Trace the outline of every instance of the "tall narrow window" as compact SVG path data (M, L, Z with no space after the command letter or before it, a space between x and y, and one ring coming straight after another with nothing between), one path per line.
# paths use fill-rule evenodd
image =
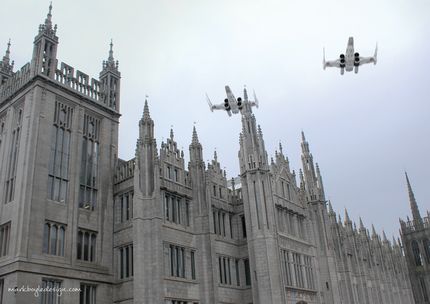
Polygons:
M193 251L191 251L191 277L194 281L196 279L195 262L195 252Z
M0 256L5 256L9 254L10 233L11 227L11 223L9 222L0 226Z
M251 278L250 269L249 260L247 259L244 260L245 276L245 282L246 286L250 286L251 284Z
M119 274L121 279L128 278L133 276L133 244L125 246L119 248Z
M2 154L2 145L3 139L5 135L5 125L6 115L4 115L0 117L0 158ZM0 171L1 173L2 164L0 164ZM1 300L0 302L1 304Z
M14 120L12 132L12 137L9 158L8 158L6 175L5 192L5 203L11 202L14 198L16 179L16 173L19 151L21 132L22 122L23 108L16 108L14 112Z
M420 277L419 279L421 287L424 303L428 303L429 299L429 295L427 290L426 283L423 277Z
M242 215L239 217L241 218L242 234L243 238L245 239L247 238L246 227L245 217L246 216Z
M81 283L80 286L80 299L79 304L96 304L96 286L94 285Z
M52 279L42 279L42 284L41 288L45 289L45 291L41 293L41 304L58 304L60 303L61 295L60 290L62 283L61 281Z
M80 171L80 184L79 207L90 210L94 210L97 201L98 185L99 138L100 125L100 121L88 115L84 115L84 120L82 144L81 173Z
M178 277L185 278L185 270L186 266L185 259L185 248L173 245L169 245L169 255L170 275L174 277Z
M415 240L414 239L411 243L412 250L416 266L422 266L422 258L419 247L418 242Z
M239 259L237 259L235 260L235 264L236 280L236 285L239 286L240 286L240 272L239 263Z
M55 106L54 121L51 140L51 147L48 176L48 195L49 199L64 203L66 201L66 197L68 184L68 172L70 153L70 146L72 114L73 110L69 107L57 102L56 102Z
M429 266L430 264L430 243L429 239L424 239L423 242L423 246L424 248L426 261Z
M80 260L86 261L93 262L96 260L95 256L96 250L96 235L98 235L94 232L88 231L81 229L80 228L78 232L77 249L77 259Z

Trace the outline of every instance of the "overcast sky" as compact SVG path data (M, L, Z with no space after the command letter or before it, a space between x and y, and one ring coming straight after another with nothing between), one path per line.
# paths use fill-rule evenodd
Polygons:
M222 0L214 1L192 0L123 1L103 0L91 1L76 0L72 1L54 1L53 22L58 24L59 48L57 58L96 78L101 69L101 61L107 58L109 40L113 38L115 59L119 59L122 76L121 89L121 116L119 149L120 157L127 160L133 157L145 94L149 95L150 112L155 124L158 145L166 138L172 124L179 147L183 147L187 158L194 121L204 149L205 160L212 159L214 148L218 153L218 158L230 178L239 173L237 152L239 148L240 116L229 117L223 112L210 113L204 97L207 91L213 102L220 102L225 98L224 85L229 84L236 96L241 96L244 84L250 91L255 90L260 102L260 108L254 111L257 121L261 125L269 155L273 155L280 140L294 170L300 168L300 131L304 130L312 152L322 171L326 194L338 212L347 207L351 218L357 222L360 215L367 227L373 222L380 233L384 228L390 239L399 229L398 219L410 214L404 171L408 171L422 215L429 209L430 149L429 137L430 99L430 2L426 0L305 1L301 0L257 1ZM8 38L12 39L12 56L18 69L31 59L33 37L46 16L49 2L37 0L2 0L0 24L0 44L5 49ZM362 56L372 56L377 41L379 46L378 64L361 66L359 74L347 73L342 77L337 69L322 70L322 50L325 46L327 59L335 59L344 51L349 36L354 36L356 49Z

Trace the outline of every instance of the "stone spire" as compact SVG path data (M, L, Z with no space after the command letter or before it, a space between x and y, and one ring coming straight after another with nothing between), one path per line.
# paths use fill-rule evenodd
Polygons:
M142 119L142 120L146 120L151 119L150 115L149 108L148 104L147 99L145 99L144 108Z
M388 243L388 240L385 232L383 229L383 241L384 243Z
M154 138L154 122L151 118L147 99L145 99L144 106L144 108L141 120L139 122L139 128L140 136L139 140L143 141L144 140L148 140L152 142Z
M113 40L111 39L109 52L108 59L104 61L103 62L103 69L102 73L104 72L111 71L116 73L120 73L118 72L119 62L117 61L115 61L113 54Z
M328 202L329 211L329 215L335 214L335 213L332 206L330 199Z
M2 61L0 61L0 85L2 85L13 73L14 61L10 62L10 49L11 43L10 38L7 45L7 48L4 56L3 57Z
M199 144L199 141L197 133L195 126L193 126L192 140L192 144L197 145L195 144Z
M409 197L410 205L414 223L418 223L422 222L422 220L418 207L412 188L409 180L407 172L405 172L406 179L407 183Z
M378 237L374 226L372 223L372 238L377 238Z
M359 230L362 231L367 230L365 228L361 217L359 217Z
M350 223L351 221L346 208L345 209L345 223Z
M45 20L44 24L40 24L38 32L34 40L33 55L31 63L31 72L33 76L41 74L46 76L52 79L55 78L55 74L57 66L57 56L58 37L56 36L57 26L58 25L52 26L52 2L49 7L49 11Z
M44 24L40 24L39 29L39 35L42 34L52 37L56 36L57 26L56 24L53 28L52 17L52 1L49 6L49 10L46 18Z

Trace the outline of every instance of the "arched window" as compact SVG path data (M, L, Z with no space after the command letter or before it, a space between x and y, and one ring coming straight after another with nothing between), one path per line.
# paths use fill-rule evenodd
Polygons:
M418 243L416 240L413 240L411 243L412 252L414 257L415 265L418 266L422 266L422 259Z
M425 253L426 262L429 266L430 264L430 243L429 239L424 239L423 241L423 245Z

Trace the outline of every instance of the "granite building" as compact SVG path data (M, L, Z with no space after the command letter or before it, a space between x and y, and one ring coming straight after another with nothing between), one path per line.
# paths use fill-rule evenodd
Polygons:
M421 216L407 173L406 178L412 215L412 221L408 216L406 221L400 220L401 230L401 235L404 246L404 250L407 262L415 303L420 304L430 303L430 215L428 209L426 218Z
M296 174L280 146L273 158L269 158L265 148L263 133L249 105L247 91L243 92L244 107L241 111L242 127L239 147L240 177L228 179L215 152L212 162L205 164L196 128L192 130L187 164L172 131L167 140L158 147L154 135L155 126L146 100L139 126L135 159L123 160L118 158L118 131L120 112L120 75L118 62L114 60L112 43L98 81L64 63L58 63L56 54L59 41L53 24L50 6L48 15L35 36L32 61L16 72L10 57L10 43L0 65L0 227L0 303L15 304L25 303L76 304L113 303L226 304L301 303L394 303L403 304L414 303L411 282L401 244L367 230L360 219L358 229L346 212L342 222L325 197L322 177L303 132L301 145L303 169ZM43 292L36 296L33 292L9 291L22 286L74 289L79 292Z

